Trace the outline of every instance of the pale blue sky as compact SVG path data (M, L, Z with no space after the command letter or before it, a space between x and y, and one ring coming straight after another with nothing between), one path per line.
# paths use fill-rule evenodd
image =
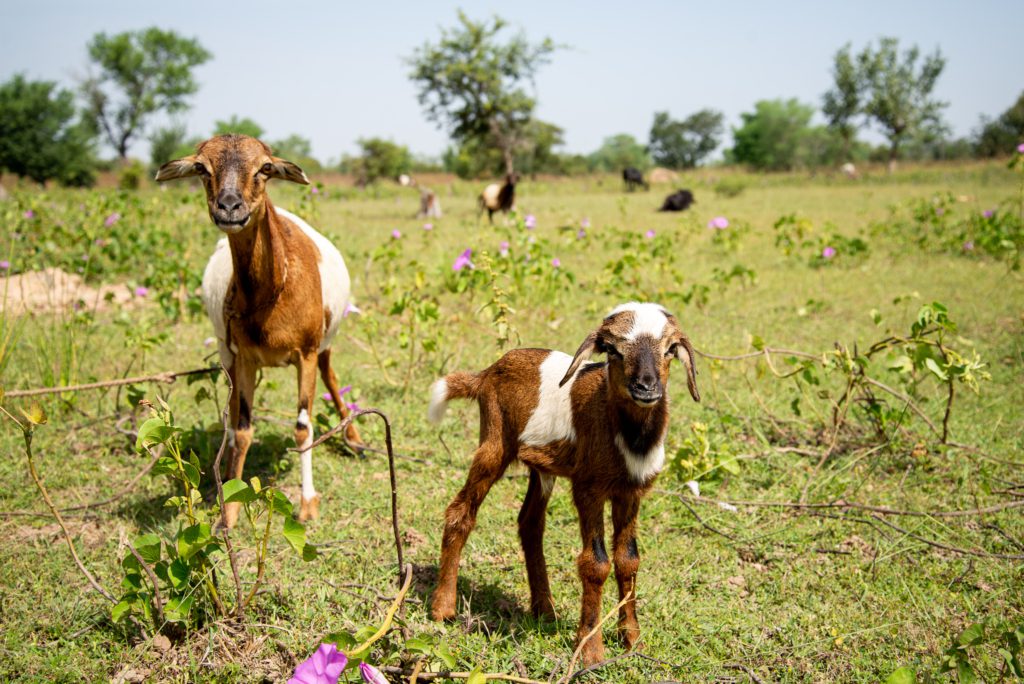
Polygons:
M510 3L468 2L461 5L473 18L499 14L536 40L546 35L572 48L557 54L537 78L538 116L565 128L566 150L585 153L596 149L604 137L625 131L645 142L654 111L667 110L678 119L707 106L724 112L731 126L760 99L795 97L818 107L822 93L830 87L831 56L848 41L857 49L883 35L897 36L904 47L915 43L927 54L939 46L949 62L935 93L951 104L944 115L956 135L969 135L983 113L994 117L1009 107L1024 88L1024 1L861 0L857 2L684 2L518 0ZM208 134L214 121L236 114L254 119L265 128L267 140L298 133L312 140L315 155L325 161L354 151L357 137L384 136L409 146L416 153L438 155L447 142L444 133L424 119L402 58L455 22L457 4L431 0L412 2L228 2L179 0L156 3L137 1L0 0L0 81L18 72L72 86L87 68L86 43L96 31L112 33L155 25L197 38L215 57L196 72L201 88L184 120L192 134ZM141 141L131 150L134 156L147 157L147 144Z

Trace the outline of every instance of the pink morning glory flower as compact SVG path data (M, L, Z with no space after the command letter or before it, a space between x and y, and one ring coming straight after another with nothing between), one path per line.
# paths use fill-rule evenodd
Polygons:
M945 213L944 209L940 207L936 207L934 211L936 216L941 216Z
M581 228L585 229L590 227L591 225L590 219L588 217L584 217L580 222L580 224Z
M653 229L650 229L645 232L645 237L648 239L652 239L654 238L656 233Z
M502 257L507 257L509 253L509 241L502 241L499 245L499 255Z
M561 266L561 262L559 258L557 257L556 257L551 260L551 264L553 268L558 268Z
M339 395L342 396L352 391L352 386L353 385L349 384L339 389Z
M347 663L347 657L337 649L336 644L321 644L317 651L306 661L297 666L294 676L288 680L288 684L336 684Z
M834 248L830 246L826 246L822 251L821 256L826 259L831 259L835 256L837 252Z
M0 260L0 271L4 271L9 270L10 266L10 262L7 260Z
M310 191L311 195L318 195L320 191L318 187L314 185L315 186L311 186Z
M135 287L134 293L136 297L143 297L147 296L149 291L147 287L141 286Z
M973 251L975 246L973 241L966 241L963 245L963 249L966 251Z
M346 402L345 405L350 411L359 411L360 409L359 405L355 402L351 402L351 403Z
M577 233L577 239L581 239L580 240L584 239L587 235L586 231L584 228L580 228Z
M532 214L527 214L524 219L524 226L528 229L534 229L536 225L536 217Z
M393 229L391 233L391 237L396 240L401 238L402 235L399 229Z
M472 249L468 248L460 254L453 263L452 270L457 272L467 267L473 269L474 267L471 261Z
M710 220L707 225L708 229L713 229L722 230L728 228L729 222L725 217L721 216L717 216Z
M389 684L388 681L378 669L368 663L362 662L359 666L360 673L363 680L368 684Z
M35 213L32 209L28 209L23 213L23 217L27 219L32 219L35 217Z
M331 401L332 399L331 394L328 392L324 392L322 395L322 399L325 401Z
M1017 146L1017 152L1021 154L1024 154L1024 143L1022 143Z
M104 221L104 226L109 228L116 224L121 217L120 213L114 212L108 215Z
M425 223L423 226L423 230L426 231L430 231L434 228L432 223Z
M988 210L983 211L983 217L987 219L988 218L992 218L993 214L994 216L994 211L990 209Z
M342 318L347 318L351 314L360 314L363 312L352 302L348 302L343 310L342 314Z
M209 347L213 345L216 341L217 340L213 337L208 337L204 339L203 344L204 347Z

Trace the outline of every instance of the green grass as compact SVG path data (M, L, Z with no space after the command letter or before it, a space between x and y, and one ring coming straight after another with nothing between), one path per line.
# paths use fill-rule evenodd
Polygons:
M656 299L674 311L699 350L725 355L747 352L755 335L773 346L819 353L839 342L864 348L890 331L906 332L922 303L942 301L960 326L954 346L977 350L992 376L977 396L959 389L951 423L952 439L975 449L943 447L915 420L879 450L850 442L816 471L816 459L777 447L823 448L816 414L830 409L805 387L801 423L789 408L801 390L755 361L699 363L702 404L691 403L677 368L669 448L681 447L695 421L706 423L717 451L739 457L739 473L716 471L702 481L702 494L716 499L777 502L845 500L909 510L974 509L1020 497L1024 440L1022 277L993 258L916 247L890 218L889 207L948 190L960 198L957 214L977 213L1018 196L1020 179L999 166L923 167L851 183L824 177L744 176L740 195L722 199L711 190L723 172L708 169L683 179L698 197L694 209L682 215L656 213L663 192L624 194L614 177L523 182L519 209L537 216L538 275L496 278L510 307L513 342L572 351L609 308L629 299ZM478 267L461 292L450 264L466 247L495 257L502 239L527 246L522 228L492 228L475 220L475 183L436 186L446 214L428 233L415 218L416 193L385 187L367 192L329 186L311 222L335 240L347 259L362 316L348 318L335 344L335 369L361 405L380 408L391 418L398 452L399 504L408 560L417 568L405 623L449 644L461 669L560 677L572 652L580 590L574 565L580 542L567 482L558 482L549 511L545 548L559 620L540 624L523 612L529 594L516 533L516 515L527 485L519 469L493 488L463 555L458 621L445 626L429 622L426 607L434 584L444 508L462 483L477 436L476 406L458 402L438 429L425 421L428 384L442 371L480 369L498 357L489 286ZM641 509L639 615L647 654L679 668L639 659L624 659L590 675L597 682L747 678L728 664L744 664L767 681L878 681L903 664L938 675L941 654L964 628L980 619L1023 621L1022 562L972 557L932 548L859 512L696 505L705 522L731 539L702 526L678 498L684 479L666 471ZM80 577L52 519L0 515L0 680L103 681L134 672L158 681L285 679L326 634L379 622L393 592L394 561L386 461L374 453L360 459L328 444L314 458L317 485L324 497L320 520L309 525L309 541L322 547L320 559L303 564L278 536L272 542L267 581L245 628L214 624L162 650L109 619L109 606ZM20 331L0 376L4 390L200 367L208 363L210 324L171 295L193 288L217 236L196 188L124 196L115 192L19 194L3 208L13 271L74 262L98 236L107 211L125 214L111 232L119 245L86 261L104 266L93 281L149 286L148 304L127 309L4 318ZM39 466L58 505L71 506L110 497L145 464L116 425L130 410L127 391L107 390L44 400L51 421L35 433ZM82 559L106 587L118 594L121 540L176 524L162 502L175 492L163 478L147 477L115 504L68 517ZM298 459L281 453L291 439L294 371L269 369L256 393L257 433L245 476L277 481L294 502L299 494ZM902 528L948 546L1013 554L1024 535L1020 508L967 518L887 517ZM790 212L808 219L821 234L863 235L868 256L815 269L775 248L773 223ZM0 429L0 511L43 511L25 466L20 434L6 421ZM179 383L143 386L147 398L164 397L183 428L216 426L220 415L213 401L194 402L198 386ZM438 320L388 314L401 294L438 303ZM999 679L996 647L988 643L970 655L987 680ZM705 223L718 214L729 218L736 245L717 244ZM756 273L755 283L718 285L714 273L739 265ZM920 405L940 421L942 395L935 383L921 383ZM280 206L296 210L304 189L278 184L271 193ZM360 426L371 443L383 445L382 427L372 417ZM630 252L640 256L615 279L606 266ZM709 286L704 306L681 299L691 285ZM609 657L620 654L611 621L604 631ZM614 582L607 583L604 608L614 606ZM21 214L31 204L39 217L30 226ZM551 276L552 257L561 259L563 278ZM584 240L575 235L584 217L592 223Z

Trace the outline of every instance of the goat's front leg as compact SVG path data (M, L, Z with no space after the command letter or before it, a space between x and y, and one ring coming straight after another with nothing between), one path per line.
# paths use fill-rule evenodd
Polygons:
M349 412L341 396L337 377L331 365L331 352L329 348L318 354L317 361L321 376L335 406L343 420L349 416ZM356 425L353 421L346 429L346 438L349 443L359 445L363 443Z
M636 577L639 567L639 557L636 536L636 521L639 509L640 497L634 494L612 497L613 545L613 558L620 602L628 595L632 595L620 609L618 619L618 629L619 635L627 649L631 650L636 647L640 637L640 631L636 615Z
M577 636L577 647L600 622L602 587L611 569L604 541L604 500L598 493L588 489L573 487L573 499L579 515L583 549L577 560L578 572L583 585L580 621ZM584 664L588 666L604 660L604 649L602 636L599 628L583 645L582 653Z
M236 357L228 371L232 386L229 402L229 415L231 428L229 432L229 455L226 479L241 479L247 453L252 441L253 432L252 423L252 411L256 372L256 366L241 355ZM241 503L225 503L223 513L223 524L230 528L234 527L237 521Z
M317 357L315 353L309 353L301 357L297 365L298 407L298 413L295 428L295 441L300 450L300 457L302 488L300 510L298 516L299 522L317 518L319 514L320 497L314 486L312 468L312 452L313 432L311 422L313 397L316 389L316 377Z
M431 616L435 620L451 619L455 616L458 567L462 550L469 535L475 525L478 509L493 484L501 477L507 466L499 440L495 443L487 442L480 445L474 455L472 464L464 486L447 507L442 541L438 583L432 598Z

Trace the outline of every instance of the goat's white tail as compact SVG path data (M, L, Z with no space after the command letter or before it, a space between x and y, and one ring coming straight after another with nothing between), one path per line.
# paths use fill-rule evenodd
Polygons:
M428 412L428 418L431 423L436 424L441 422L446 412L448 400L448 384L446 378L441 378L433 383L431 387L431 394Z

